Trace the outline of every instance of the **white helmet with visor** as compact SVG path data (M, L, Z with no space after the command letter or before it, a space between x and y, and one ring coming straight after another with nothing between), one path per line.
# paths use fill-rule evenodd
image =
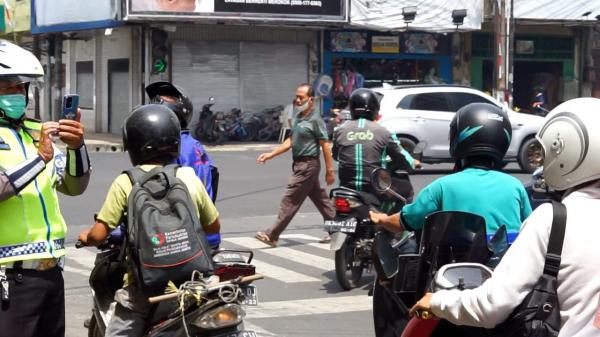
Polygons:
M544 151L543 172L545 181L548 185L556 190L562 191L600 178L600 119L600 99L594 98L577 98L565 102L553 109L546 118L545 123L536 136Z
M17 122L23 119L28 101L28 90L31 85L41 84L43 81L44 72L41 64L37 58L30 52L14 44L4 40L0 40L0 121ZM25 91L24 95L21 90L17 90L20 85L24 85ZM17 88L15 91L11 90Z

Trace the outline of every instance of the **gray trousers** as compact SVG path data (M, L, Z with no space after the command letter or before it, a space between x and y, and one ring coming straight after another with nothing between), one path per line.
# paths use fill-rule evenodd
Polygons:
M309 197L325 220L333 219L335 215L335 209L324 188L321 187L319 179L320 167L320 161L318 157L311 158L303 157L304 158L294 160L292 167L293 173L289 180L286 191L282 199L277 220L266 232L272 240L278 240L279 236L283 232L299 209L306 198Z
M148 322L147 322L149 313L152 307L147 298L134 283L128 287L117 290L115 294L115 300L117 303L114 313L108 325L105 333L105 337L140 337L144 335Z

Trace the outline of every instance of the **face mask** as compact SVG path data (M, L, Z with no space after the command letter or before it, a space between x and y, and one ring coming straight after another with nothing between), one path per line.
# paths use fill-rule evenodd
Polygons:
M298 115L298 114L303 112L309 108L310 101L308 99L305 103L300 106L294 105L293 104L293 108L294 116Z
M0 95L0 109L3 113L6 118L13 120L20 120L24 116L26 107L26 99L25 95L21 94L13 94L9 95Z

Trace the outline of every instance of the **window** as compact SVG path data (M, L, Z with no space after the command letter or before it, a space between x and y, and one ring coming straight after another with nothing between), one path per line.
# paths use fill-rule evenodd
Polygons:
M81 108L92 109L93 107L94 86L93 65L93 61L82 61L80 62L76 62L76 92L80 97L79 103Z
M456 111L465 106L472 103L485 103L497 105L492 102L491 100L486 98L479 95L468 93L448 93L453 102L453 110Z
M446 98L446 94L442 93L426 93L422 94L412 95L406 97L402 102L400 102L399 106L403 106L408 105L409 109L423 110L438 111L451 111L451 110ZM404 101L408 101L405 103Z

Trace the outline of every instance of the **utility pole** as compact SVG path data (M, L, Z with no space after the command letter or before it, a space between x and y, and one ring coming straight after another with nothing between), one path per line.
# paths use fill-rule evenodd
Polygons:
M506 46L507 39L506 10L506 0L493 0L494 12L495 52L494 83L495 83L494 90L494 95L500 103L505 103L505 94L507 89L506 72L507 49Z
M507 32L506 47L506 53L507 57L506 68L507 74L506 79L507 87L508 105L512 110L514 98L513 94L514 86L514 49L515 39L514 37L516 25L515 26L514 9L514 0L510 0L509 5L506 11L508 15L506 21Z

